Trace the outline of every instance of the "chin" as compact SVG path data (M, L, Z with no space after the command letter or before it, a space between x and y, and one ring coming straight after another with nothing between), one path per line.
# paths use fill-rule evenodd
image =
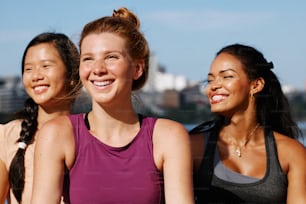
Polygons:
M216 106L215 108L211 108L211 112L215 114L223 115L228 111L226 109L219 107L217 108Z
M220 105L211 105L210 110L211 108L211 112L219 112L222 111L220 112L225 111L224 106Z

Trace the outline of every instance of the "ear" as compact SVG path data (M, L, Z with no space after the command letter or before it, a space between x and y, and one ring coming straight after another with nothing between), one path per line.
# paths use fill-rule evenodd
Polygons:
M142 75L143 74L145 65L144 60L137 60L134 65L135 67L135 71L133 76L133 80L135 80L139 79Z
M262 91L264 87L265 83L264 79L261 77L260 77L256 79L251 82L251 91L250 89L251 95L253 95Z

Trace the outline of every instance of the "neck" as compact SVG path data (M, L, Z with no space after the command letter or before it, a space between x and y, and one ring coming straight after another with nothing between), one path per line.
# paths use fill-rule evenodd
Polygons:
M255 133L259 126L259 123L257 123L250 131L246 131L249 133L246 136L239 140L233 136L230 135L225 133L225 140L229 142L226 143L228 143L232 146L234 146L235 152L239 158L240 156L241 158L241 152L242 148L245 148L248 143ZM241 132L240 130L239 132Z
M246 137L245 137L241 139L239 140L241 141L236 142L236 144L245 146L249 141L251 137L252 137L259 126L259 123L257 123L249 132Z

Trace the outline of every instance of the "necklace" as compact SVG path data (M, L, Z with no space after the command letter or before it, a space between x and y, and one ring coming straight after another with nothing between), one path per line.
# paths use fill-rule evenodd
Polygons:
M242 157L241 150L241 148L245 146L249 141L250 137L252 136L259 126L259 123L257 123L257 124L246 138L244 139L243 144L243 145L239 145L235 142L234 141L232 137L231 142L232 143L230 144L235 145L235 153L236 153L238 157ZM243 142L241 140L240 144Z

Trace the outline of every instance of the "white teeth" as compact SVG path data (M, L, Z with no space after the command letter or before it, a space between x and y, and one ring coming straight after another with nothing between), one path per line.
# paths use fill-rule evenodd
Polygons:
M42 91L42 90L47 88L47 86L38 86L34 87L34 90L37 91Z
M220 95L214 95L212 98L212 100L216 101L226 98L224 96Z
M111 81L94 81L93 84L97 86L105 86L111 84Z

